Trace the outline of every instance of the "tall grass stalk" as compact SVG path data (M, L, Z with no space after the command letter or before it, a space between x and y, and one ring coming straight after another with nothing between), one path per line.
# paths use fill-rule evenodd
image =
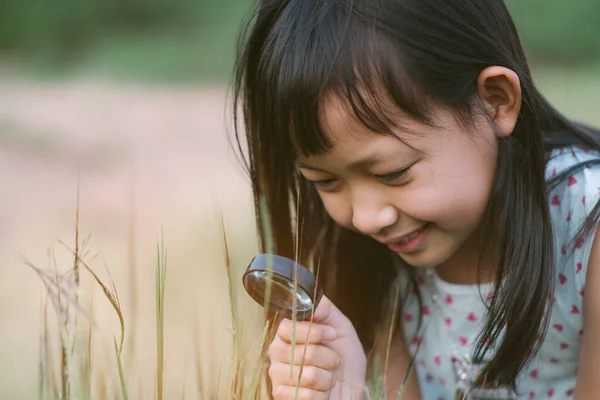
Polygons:
M103 293L111 305L115 312L119 320L120 328L120 337L118 349L119 349L119 354L121 354L124 343L125 335L125 322L117 289L112 278L110 278L109 286L105 284L88 264L88 263L80 259L80 263L90 274L102 290Z
M291 351L290 374L290 381L293 376L293 369L295 362L296 334L297 312L298 281L297 270L297 263L295 263L293 271L293 290L294 288L292 299L292 336ZM300 238L302 237L303 222L302 220L299 227L296 223L295 257L295 261L300 258L301 246L301 242ZM301 379L305 362L305 352L304 352L301 359L300 368L295 389L294 400L298 400ZM311 323L308 330L306 340L309 337L312 325L312 312L311 315ZM297 202L296 215L299 215L299 202ZM312 307L314 313L315 306L313 302ZM307 346L304 346L305 350Z
M166 274L167 262L167 253L164 246L164 233L161 238L161 242L157 247L156 289L156 314L157 362L156 368L157 400L163 400L164 359L164 301Z
M86 346L83 350L83 355L84 361L82 364L82 373L84 384L81 389L83 392L83 399L91 400L92 384L92 331L93 329L92 320L91 317L88 321L87 330L87 341ZM90 310L93 310L94 303L93 300L93 295L91 295Z
M231 325L230 332L232 336L232 363L235 369L230 383L230 392L233 398L239 399L243 398L244 390L244 375L245 365L241 358L241 352L240 329L238 325L237 300L236 292L235 288L229 248L222 211L220 211L220 221L221 225L224 250L225 267L228 287L228 298L230 307L231 321Z
M85 400L89 400L91 396L91 367L91 339L92 335L91 320L90 318L87 333L87 344L84 337L80 337L79 313L75 312L73 316L73 330L71 348L69 357L73 360L73 364L78 364L78 371L80 375L78 381L78 398ZM80 168L78 164L77 169L76 196L74 236L73 264L73 271L75 286L75 305L79 308L80 298L80 289L81 285L80 276L80 259L86 251L89 236L80 241ZM78 354L79 357L75 357L76 346L80 347ZM67 311L69 306L67 303ZM89 310L93 310L92 306Z
M123 370L121 358L121 355L118 347L117 344L116 338L113 338L114 344L114 350L116 357L117 366L118 370L120 387L121 389L122 399L124 400L128 400L128 393L125 380L125 376Z
M260 371L265 373L263 366L268 365L267 354L268 356L268 348L270 341L274 336L278 325L277 321L278 317L274 315L273 319L269 319L269 309L272 287L273 265L273 258L267 255L267 263L265 296L263 306L263 320L265 324L263 332L261 336L259 360L260 366L263 370ZM265 241L264 246L267 254L274 254L273 234L270 216L265 198L261 196L259 199L259 213L264 231L263 236ZM267 378L266 385L268 390L270 390L270 383ZM270 393L266 396L270 396Z
M299 371L299 375L296 387L295 396L295 400L297 399L299 393L300 381L304 368L308 346L304 346ZM315 280L315 286L313 290L312 298L315 299L317 298L317 293L319 289L319 276L320 264L318 261L314 270ZM313 323L313 315L316 309L316 305L313 301L311 312L311 316L309 320L309 325L307 333L307 337L309 337L312 329ZM310 264L314 264L314 261L311 256Z
M273 258L269 255L273 254L274 247L273 244L273 235L270 218L270 214L269 214L265 199L262 196L259 201L261 219L265 228L264 236L265 240L265 246L267 254L267 267L266 280L267 284L265 290L263 309L264 320L268 318L269 307L271 295L272 287L271 283L273 271Z
M50 296L47 294L43 310L43 334L44 342L43 346L44 352L44 357L41 362L46 384L48 386L47 390L43 390L43 392L49 392L52 398L58 398L58 389L54 375L54 370L52 367L52 362L49 342L48 311L50 300Z
M261 381L263 372L262 369L264 365L266 354L265 350L268 337L272 328L271 322L270 320L266 320L262 331L259 343L259 350L260 348L258 363L258 368L255 369L255 373L252 375L251 380L245 395L244 394L244 399L262 399L261 394Z
M80 198L80 170L78 166L77 171L76 196L75 224L75 243L74 258L73 269L75 284L78 289L80 285L79 260L79 228Z
M73 270L75 285L75 303L79 305L80 274L79 267L79 258L80 254L79 241L79 224L80 202L80 170L78 165L77 170L76 197L75 216L75 238L74 242L75 248L73 254ZM74 335L77 335L78 327L78 313L75 312L73 317L74 319L74 325L73 327ZM69 357L72 359L75 351L76 340L72 340ZM64 365L66 366L66 353L63 348ZM68 314L69 303L66 303L66 313ZM70 386L68 378L66 383ZM81 366L85 365L84 361ZM69 392L71 387L68 387ZM70 392L67 396L70 397ZM68 370L67 372L67 379L68 377Z
M38 400L43 400L45 397L45 384L46 380L44 363L45 357L44 350L45 352L44 333L42 329L39 333L39 338L38 361ZM40 316L41 326L44 327L44 313L43 302L40 296Z
M297 312L298 279L297 274L297 262L296 262L293 269L293 290L294 288L292 299L292 324L291 353L290 372L289 370L290 377L290 381L293 377L293 370L295 362L296 334ZM295 250L295 260L298 260L300 256L300 244L301 242L299 238L302 236L302 223L300 227L300 232L296 231ZM300 386L300 380L302 375L302 371L300 371L297 382L294 399L297 400ZM300 211L297 207L296 214ZM304 364L304 359L302 359L301 364Z
M195 330L193 337L193 346L195 350L194 355L194 364L196 372L196 382L198 395L200 400L206 400L206 393L203 373L204 371L201 360L200 355L200 345L199 340L200 334L199 323L200 322L196 321Z
M378 387L384 386L385 378L387 377L389 364L390 360L390 356L392 344L396 331L395 327L395 323L399 309L400 303L400 286L396 285L394 293L394 297L393 304L392 313L389 320L388 327L388 335L386 345L382 376L381 383ZM380 395L377 392L376 395Z
M61 290L57 290L57 297L58 311L57 315L59 327L63 327L59 336L60 344L60 362L61 370L60 374L61 380L61 399L70 399L69 376L69 368L67 356L66 339L68 324L68 307L66 303L63 310L63 304L61 300ZM51 251L54 270L55 281L56 287L60 288L60 285L54 248L52 247Z
M127 359L132 360L135 353L136 340L134 340L136 332L136 326L135 321L138 309L137 274L137 249L136 192L135 169L132 167L129 189L128 232L128 266L129 277L128 275L129 305L128 309L130 317L133 321L129 321L129 334Z

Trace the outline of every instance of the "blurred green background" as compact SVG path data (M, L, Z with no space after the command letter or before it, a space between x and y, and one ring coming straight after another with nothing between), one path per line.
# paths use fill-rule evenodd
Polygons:
M232 66L236 34L240 21L252 4L249 0L61 0L51 2L43 0L1 0L0 5L0 54L7 67L39 76L51 77L79 74L99 74L119 78L173 82L221 79L226 79Z
M0 5L0 54L5 68L11 68L41 76L62 76L72 74L101 74L121 78L173 82L219 80L227 79L230 74L239 22L251 5L251 0L59 0L51 2L42 0L1 0ZM576 67L600 62L600 36L597 32L600 15L600 3L596 0L579 0L572 2L553 0L507 0L508 4L514 16L532 61L536 65L564 65Z

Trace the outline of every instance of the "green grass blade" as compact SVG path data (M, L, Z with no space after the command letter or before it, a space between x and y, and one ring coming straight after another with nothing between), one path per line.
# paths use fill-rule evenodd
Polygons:
M119 376L121 390L122 398L124 400L128 400L128 394L126 385L125 378L122 365L120 353L116 338L112 338L114 339L114 348L116 357Z
M258 398L258 396L260 389L261 372L259 368L253 376L251 381L250 388L248 392L248 399L254 398ZM260 343L259 345L261 350L265 349L266 343L270 328L271 328L270 321L266 320L261 337ZM262 363L262 357L264 357L264 353L265 352L261 351L259 363Z
M417 355L418 355L422 345L423 341L420 341L417 345L417 347L410 361L401 386L398 392L397 400L401 400L410 377L412 373L415 368ZM427 328L429 323L426 323L422 329L423 333Z
M226 275L227 281L228 297L230 309L231 321L232 347L232 363L234 367L234 371L230 383L231 394L236 398L241 396L243 391L243 363L241 359L241 350L240 332L238 328L238 323L237 300L234 284L230 253L222 210L220 210L220 219L224 249Z
M383 380L384 378L381 370L378 365L380 364L376 363L375 364L372 375L373 377L374 387L372 391L371 392L371 398L376 399L381 399L381 397L383 389Z
M261 219L263 222L265 245L267 254L267 267L266 280L267 284L265 290L264 302L263 307L265 320L267 319L271 295L272 287L271 283L273 267L273 261L272 254L274 250L273 239L269 212L264 197L260 197L260 211Z

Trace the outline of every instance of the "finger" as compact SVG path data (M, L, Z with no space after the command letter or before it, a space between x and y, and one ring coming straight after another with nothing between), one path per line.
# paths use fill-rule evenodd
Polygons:
M330 395L326 392L315 391L310 389L302 388L298 388L298 389L294 386L278 386L273 388L273 392L272 393L275 400L295 400L293 399L302 400L328 400Z
M325 296L323 296L320 301L318 306L313 315L313 323L316 323L329 326L335 328L338 332L347 330L351 324L345 315Z
M293 350L293 361L292 358L292 346L279 340L280 341L271 346L270 351L270 357L273 362L279 362L297 365L313 366L329 370L334 370L338 368L340 364L340 359L336 351L324 345L296 345Z
M320 344L329 342L333 340L337 337L337 333L335 329L330 326L308 322L294 322L288 319L283 319L278 328L277 334L283 342L290 343L293 341L298 344Z
M277 362L270 365L269 374L272 382L278 385L289 386L310 389L317 391L326 392L330 390L334 387L335 381L334 376L332 372L321 368L310 366L304 366L303 368L299 366L286 364Z

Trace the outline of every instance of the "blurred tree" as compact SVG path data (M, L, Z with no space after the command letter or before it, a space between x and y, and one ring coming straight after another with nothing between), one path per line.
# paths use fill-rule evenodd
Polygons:
M0 0L0 51L17 51L43 48L61 52L76 50L90 43L97 34L108 31L136 31L165 29L194 30L202 27L202 23L219 22L214 19L215 14L226 12L227 8L241 7L245 10L248 5L247 1L217 0L58 0L51 2L44 0ZM233 36L235 32L227 32Z
M65 63L73 61L90 49L101 48L105 58L118 59L127 45L137 52L135 59L155 63L156 55L142 56L142 52L155 51L149 46L139 45L158 40L172 59L172 66L188 64L190 71L210 64L212 70L228 70L232 61L233 45L242 16L249 8L252 0L7 0L0 0L0 59L9 56L41 56ZM600 36L597 31L600 21L600 0L579 0L572 2L561 0L505 0L511 10L530 58L538 63L577 64L600 61ZM192 60L189 53L198 51L204 57L214 57L214 62L205 61L199 56ZM177 50L182 58L177 62L172 55ZM106 51L103 40L114 49ZM113 56L105 56L112 51Z
M564 64L578 64L591 61L598 61L600 57L600 35L598 29L600 25L600 0L579 0L575 1L555 0L506 0L530 56L534 59L540 61L558 62Z
M101 23L94 8L95 0L60 0L60 4L51 4L43 0L1 0L0 5L0 50L11 52L29 51L33 49L43 49L48 52L56 52L66 55L80 50L86 46Z

